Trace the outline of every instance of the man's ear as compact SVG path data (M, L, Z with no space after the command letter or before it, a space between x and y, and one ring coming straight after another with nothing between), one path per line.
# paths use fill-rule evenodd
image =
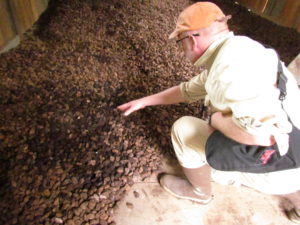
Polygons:
M190 37L192 42L191 41L192 45L192 50L194 50L198 47L198 43L196 39L196 37L191 35Z

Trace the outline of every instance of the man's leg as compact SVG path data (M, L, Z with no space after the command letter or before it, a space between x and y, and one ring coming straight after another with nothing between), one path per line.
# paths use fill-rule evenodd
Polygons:
M204 204L208 203L211 199L211 179L210 175L211 169L206 162L205 153L205 144L209 136L213 130L209 127L205 121L194 117L186 117L181 118L174 123L171 134L173 146L177 157L187 179L168 174L162 175L159 180L162 187L167 191L173 195L180 198L192 200Z

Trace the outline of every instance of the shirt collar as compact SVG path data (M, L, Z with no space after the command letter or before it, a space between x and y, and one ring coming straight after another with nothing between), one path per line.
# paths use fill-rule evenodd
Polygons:
M194 66L201 67L210 68L213 62L216 55L217 54L214 54L222 45L227 39L234 36L234 33L232 32L228 32L228 33L218 39L212 43L204 53L194 64Z

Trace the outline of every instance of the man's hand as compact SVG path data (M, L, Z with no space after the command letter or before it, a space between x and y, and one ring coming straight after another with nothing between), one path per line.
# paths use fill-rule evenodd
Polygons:
M124 115L127 116L133 112L144 108L145 106L143 98L135 100L134 100L127 103L121 105L116 108L122 111L124 111Z

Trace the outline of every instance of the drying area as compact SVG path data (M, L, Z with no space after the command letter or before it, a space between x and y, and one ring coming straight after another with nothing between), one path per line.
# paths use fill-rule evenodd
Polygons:
M158 187L155 178L158 173L168 169L163 162L167 159L175 160L169 135L172 124L181 116L190 115L204 118L206 114L199 114L200 103L188 105L184 104L169 106L148 107L126 118L116 110L117 106L127 101L160 91L189 79L199 71L180 56L180 50L175 43L166 39L174 27L174 20L182 9L193 2L185 0L139 0L58 0L50 2L48 10L43 14L33 29L27 32L17 48L0 55L0 199L0 224L64 224L68 225L79 224L124 225L145 224L187 224L180 221L190 219L190 224L204 223L209 224L221 224L228 221L232 224L257 224L256 221L265 221L272 217L277 221L264 224L288 224L277 203L278 199L244 189L239 189L214 184L215 200L207 206L201 206L171 198ZM226 13L234 15L230 25L236 34L244 34L276 48L285 64L291 62L300 51L300 37L296 31L277 26L253 14L230 1L214 1L220 5Z

